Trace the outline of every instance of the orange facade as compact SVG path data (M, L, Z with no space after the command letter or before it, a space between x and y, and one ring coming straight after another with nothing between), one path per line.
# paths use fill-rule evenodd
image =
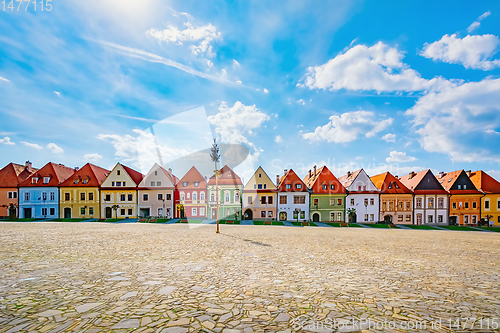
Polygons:
M4 217L17 218L19 209L18 192L18 185L25 180L34 172L39 170L32 168L31 162L27 161L25 165L10 163L0 170L0 217Z

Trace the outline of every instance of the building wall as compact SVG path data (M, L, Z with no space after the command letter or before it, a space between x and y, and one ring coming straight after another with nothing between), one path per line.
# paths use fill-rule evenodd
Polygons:
M155 216L169 218L173 218L174 209L173 205L174 199L174 189L144 189L142 190L138 190L138 215L141 217ZM165 201L159 199L159 194L160 194ZM147 200L145 199L145 195L147 196ZM144 215L146 210L148 213Z
M231 219L240 220L242 217L242 213L241 198L243 187L242 185L219 185L219 219ZM210 215L209 218L214 219L216 218L216 213L215 215L216 207L216 194L215 185L208 185L208 195ZM229 200L226 200L226 194L230 195L229 196Z
M480 199L482 195L466 194L462 195L458 194L453 194L455 195L451 195L449 202L449 218L451 222L455 218L458 224L474 224L478 223L480 215Z
M348 209L356 209L356 223L377 223L380 215L379 208L379 194L369 193L357 193L355 194L351 192L346 197L346 221L349 221L348 216ZM365 201L366 199L369 205L365 206Z
M481 218L486 218L486 216L489 216L489 221L493 221L495 225L500 226L500 194L487 194L481 198ZM489 208L486 208L485 202L489 202Z
M60 195L60 202L59 215L61 218L65 218L65 211L68 207L71 211L71 218L86 218L90 219L95 218L99 218L100 214L100 202L99 189L96 187L62 187L59 189ZM84 194L84 199L82 200L81 194ZM66 200L68 193L69 195L69 200Z
M31 217L34 218L51 218L49 219L59 218L59 189L56 187L21 187L19 191L19 218L26 218L26 209L31 209ZM43 193L46 193L47 200L43 200ZM26 194L29 193L29 200L26 199Z
M448 225L448 203L449 199L447 195L437 195L433 194L429 195L424 195L418 194L415 195L413 204L414 210L413 216L414 220L414 224L439 224ZM440 199L441 199L443 204L442 206L439 205ZM422 203L419 206L419 200ZM431 203L429 199L433 199Z
M249 209L252 211L252 220L277 220L277 192L258 192L244 191L242 201L242 212L244 217ZM265 197L265 203L262 203L262 198ZM269 198L271 198L271 205L269 202ZM249 198L251 198L251 203L249 202Z
M200 187L199 189L177 189L177 195L176 206L183 205L184 209L184 216L187 218L193 218L191 219L201 218L205 219L207 216L207 193L206 189ZM195 198L196 193L196 200ZM177 206L176 209L177 212Z
M380 210L379 221L386 221L386 217L390 216L393 224L413 224L413 194L380 194Z
M12 203L13 204L16 210L16 218L18 215L18 206L19 202L18 199L18 188L0 188L0 217L8 217L9 215L9 207Z
M315 214L319 214L319 222L345 222L345 204L346 194L310 194L310 220L313 221ZM315 205L315 200L317 200L318 205Z
M111 218L117 218L121 219L130 218L137 218L137 191L128 189L129 190L123 189L119 190L101 189L101 210L100 212L101 218L106 218L106 208L117 204L119 207L115 214L114 210L111 211ZM121 195L125 195L125 201L121 200ZM106 200L108 194L110 201ZM129 200L129 195L131 195L131 200ZM122 209L126 209L123 213Z
M309 221L309 216L310 194L307 192L278 192L278 220L297 221L297 218L294 218L294 209L298 208L305 213L298 216L298 221ZM294 203L294 196L304 196L305 200L304 204ZM286 197L286 204L283 204L281 200L282 197Z

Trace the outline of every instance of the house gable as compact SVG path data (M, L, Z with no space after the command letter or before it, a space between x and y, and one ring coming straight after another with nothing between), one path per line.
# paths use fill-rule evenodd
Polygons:
M278 185L278 191L281 192L308 192L306 184L304 183L292 169L291 169L287 171L287 173L283 176L282 177Z
M310 170L308 175L304 178L304 182L311 191L315 194L345 194L346 192L345 187L341 183L326 166L324 166L318 169L314 168L314 172Z
M171 188L175 187L171 179L169 176L169 172L156 163L155 163L148 173L144 177L141 181L139 185L140 188L149 189ZM157 184L160 183L160 185ZM153 186L152 184L153 181Z
M109 174L102 184L101 188L115 189L120 190L118 189L131 188L136 188L138 184L132 178L127 171L132 169L126 168L121 164L117 163L113 169ZM126 185L116 186L117 182L121 183L126 182ZM116 184L113 187L113 181Z
M351 183L351 185L346 189L350 192L379 192L377 188L372 181L368 176L364 170L365 169L360 169L356 177Z
M177 182L176 187L177 190L197 190L201 189L203 190L207 188L207 184L205 179L194 166ZM196 188L195 183L199 183L197 188Z
M246 191L253 191L257 190L258 191L275 191L276 187L270 178L260 165L243 189Z

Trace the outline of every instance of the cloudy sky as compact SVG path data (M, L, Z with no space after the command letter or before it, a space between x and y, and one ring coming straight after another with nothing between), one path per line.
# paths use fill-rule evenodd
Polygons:
M459 169L483 169L500 179L500 3L496 1L276 1L227 1L93 0L53 0L52 11L17 10L0 13L0 164L30 160L39 167L50 161L76 167L91 162L110 169L118 161L144 172L160 157L166 164L210 147L213 134L220 142L241 145L244 149L229 150L222 161L246 160L238 170L248 180L252 168L262 165L272 179L285 168L294 168L302 177L313 164L330 166L336 175L362 167L372 174L390 170L396 174L430 168L434 171L451 171ZM185 171L183 166L173 171L180 177Z

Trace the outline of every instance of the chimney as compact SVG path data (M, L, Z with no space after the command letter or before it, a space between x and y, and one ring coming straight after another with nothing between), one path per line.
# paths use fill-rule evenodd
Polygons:
M32 164L29 160L27 161L26 161L25 165L25 169L30 173L32 173Z
M348 179L351 175L351 173L349 170L347 173L347 174Z
M207 176L204 176L204 177L205 182L209 182L207 180Z
M314 165L314 175L316 175L317 170L316 169L316 165Z
M284 169L284 174L285 176L288 171L288 169Z
M312 176L310 168L309 171L309 178L313 177Z
M445 172L440 172L439 174L439 178L443 178L445 174Z
M280 178L279 175L276 175L276 186L278 186Z
M75 167L74 170L76 173L79 169L79 167Z
M168 170L169 175L172 177L172 170L170 167Z
M467 176L470 177L471 175L471 170L467 170L469 171L466 171Z
M417 174L413 171L412 170L409 176L409 179L411 179Z

